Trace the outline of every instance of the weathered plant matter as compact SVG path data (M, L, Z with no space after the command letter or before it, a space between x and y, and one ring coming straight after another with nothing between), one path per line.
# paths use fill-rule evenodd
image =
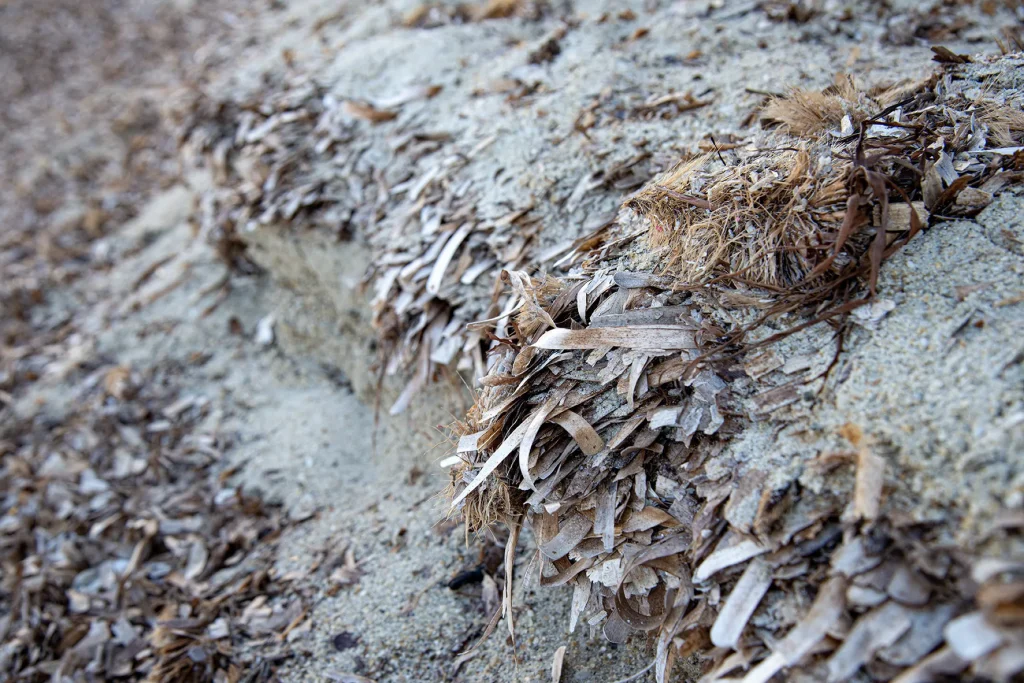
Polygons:
M770 355L753 353L774 340L872 302L883 260L927 228L938 230L945 218L975 215L1002 188L1019 182L1024 149L999 146L1019 135L1020 92L999 83L1021 58L944 66L932 79L881 98L863 93L847 78L824 93L795 92L770 104L767 118L785 126L723 156L697 156L654 179L624 205L645 221L645 233L610 250L595 248L558 288L523 273L506 272L512 318L498 320L488 373L467 422L459 424L453 507L465 510L471 528L498 521L531 527L539 548L542 585L573 585L570 629L585 622L618 643L637 630L657 639L656 678L666 681L675 659L699 652L706 658L708 680L742 675L746 681L766 681L785 668L819 679L846 680L863 668L875 679L919 680L967 670L1004 679L1024 666L1012 653L1024 623L999 617L1008 607L984 608L985 595L1018 595L1022 564L968 560L938 548L935 528L891 522L884 490L886 463L871 440L851 424L842 433L854 451L801 465L836 469L828 489L807 491L797 468L774 463L771 454L736 460L729 442L797 398L800 380L761 391L758 378L772 369ZM765 333L762 326L785 315L783 332ZM962 580L971 574L986 588L979 591ZM745 356L745 378L732 361Z

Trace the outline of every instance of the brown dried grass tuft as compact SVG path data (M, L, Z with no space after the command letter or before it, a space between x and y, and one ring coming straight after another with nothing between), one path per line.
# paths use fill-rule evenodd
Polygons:
M855 124L869 117L874 104L862 94L850 76L842 75L836 77L835 84L821 91L794 89L784 96L773 98L764 108L761 115L762 122L769 125L776 125L789 134L804 137L817 135L839 126L844 116L849 115Z
M769 127L778 127L781 131L798 137L813 138L833 130L841 130L844 117L849 117L854 130L880 110L899 102L927 87L932 79L916 80L906 80L893 84L882 85L868 89L861 87L850 75L838 74L833 85L820 91L795 88L784 95L776 97L768 102L761 113L761 122Z
M989 138L997 147L1012 147L1024 144L1024 111L1003 104L988 102L982 104L979 108L978 119L988 127Z
M658 178L627 203L628 207L650 219L652 226L646 237L651 248L664 252L663 274L677 278L681 285L688 286L725 276L753 285L775 289L799 286L824 258L829 238L842 224L847 194L844 178L850 163L832 158L832 149L821 144L792 149L766 151L733 166L722 166L714 155L704 155L687 161Z
M497 476L491 479L479 495L467 498L461 513L467 533L476 533L490 528L497 524L509 525L515 516L512 495L512 489L503 478ZM454 498L460 488L465 473L473 468L469 464L453 468L451 482L444 492L449 499Z

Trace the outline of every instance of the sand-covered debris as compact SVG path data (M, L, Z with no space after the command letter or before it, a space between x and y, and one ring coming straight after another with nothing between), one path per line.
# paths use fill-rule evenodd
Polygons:
M728 676L763 682L785 669L818 679L844 680L862 670L875 679L926 680L939 671L1008 679L1019 671L1020 622L1008 615L1019 591L1021 564L962 536L957 551L947 547L944 526L958 527L966 511L952 508L924 523L913 523L915 501L901 492L882 445L851 422L838 431L848 450L810 454L779 469L770 444L752 452L741 442L807 391L820 393L838 356L818 372L797 372L783 384L760 380L781 367L770 344L828 321L842 340L850 312L879 304L875 294L881 265L904 245L958 217L975 215L1021 181L1024 129L1021 124L1020 56L954 61L939 53L945 65L924 81L868 94L846 79L823 93L795 92L772 101L763 113L767 124L782 126L732 150L698 156L655 178L624 205L642 218L642 229L623 219L616 248L582 255L581 265L559 279L506 270L502 277L514 300L496 326L489 370L473 409L457 429L459 463L453 468L453 505L474 529L497 521L531 528L537 540L542 584L574 588L570 630L586 623L617 643L638 630L657 638L656 675L666 681L677 658L698 653L708 661L706 681ZM1020 557L1019 543L1009 543L1010 557Z

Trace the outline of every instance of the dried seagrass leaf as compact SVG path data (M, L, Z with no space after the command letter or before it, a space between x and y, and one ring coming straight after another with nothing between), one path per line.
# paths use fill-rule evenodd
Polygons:
M1024 670L1024 648L1017 642L1006 645L973 666L973 673L983 680L1004 681L1016 680L1013 678Z
M651 288L669 289L672 287L673 282L672 278L656 275L652 273L619 271L613 274L614 283L623 289L635 289L653 287Z
M642 377L643 371L648 362L649 358L646 354L637 354L632 363L630 368L626 390L627 406L631 412L634 408L634 397L637 385Z
M412 399L427 382L430 368L429 348L425 346L421 349L420 356L416 374L413 377L406 385L401 393L389 410L389 414L393 416L398 415L405 411Z
M711 642L716 646L735 649L743 630L772 582L772 567L758 557L750 562L731 592L710 631Z
M433 296L438 294L446 271L451 261L458 249L475 227L472 223L465 223L457 229L448 240L434 264L426 283L426 291Z
M877 651L891 645L911 628L912 622L905 608L891 601L864 615L857 621L842 645L828 661L829 682L848 680L862 666L872 659Z
M510 523L509 538L506 544L504 556L505 576L506 574L502 603L501 614L507 617L508 628L511 638L515 639L514 626L513 591L515 552L522 526L522 522L517 519Z
M675 520L668 512L652 506L647 506L639 511L633 512L623 524L619 531L624 534L638 531L642 531L653 528L659 525L675 525Z
M937 62L944 63L963 64L972 62L970 56L957 54L948 48L936 45L930 48L934 55L932 59Z
M437 95L443 88L439 85L427 85L425 86L411 86L390 97L377 99L374 102L375 107L382 110L389 110L419 99L430 99Z
M858 519L869 521L877 519L880 511L885 469L885 461L880 457L872 453L867 445L862 445L858 453L854 498L854 513Z
M797 387L793 384L786 384L764 391L754 396L752 400L755 414L760 415L768 415L773 412L798 401L800 397Z
M672 641L677 633L687 605L673 606L669 613L666 617L658 637L655 662L655 676L657 683L667 683L668 678L671 673L677 653L675 648L671 646Z
M976 561L972 567L971 572L971 577L974 582L981 584L1001 574L1009 572L1024 572L1024 561L1015 559L1011 559L993 558L982 558Z
M749 355L744 362L744 370L748 376L756 380L783 366L785 363L784 359L773 349L768 349L754 355Z
M584 454L593 455L601 451L604 447L604 443L600 436L589 423L578 413L568 410L553 417L551 421L559 425L568 432Z
M605 621L602 631L603 634L610 642L620 644L626 642L632 632L629 626L619 617L615 613L611 613Z
M617 314L593 315L590 324L591 328L600 327L621 327L675 324L684 316L688 315L692 307L684 305L636 309Z
M849 604L856 607L876 607L884 603L888 600L889 596L883 591L864 586L852 585L847 588L846 598Z
M943 647L922 660L893 679L893 683L930 683L959 673L965 669L969 663L961 658L949 647Z
M591 597L593 584L585 578L575 580L573 584L574 588L570 611L570 621L569 632L574 633L580 616L583 612L589 602Z
M991 624L1007 628L1016 628L1024 624L1024 581L1018 580L1008 581L989 581L982 585L975 595L976 604L985 612Z
M923 577L907 565L901 565L896 571L887 587L888 594L900 603L907 605L921 606L927 604L931 593L931 587Z
M982 612L973 612L959 617L948 623L944 630L945 641L957 656L966 661L973 661L991 652L1004 643L1004 635L989 623Z
M547 383L541 381L545 379L545 375L549 378L549 382L555 377L544 371L550 366L571 357L570 353L565 354L550 354L535 368L522 377L519 385L513 393L507 396L496 404L482 413L480 419L484 421L492 419L505 412L531 390L536 392Z
M512 366L512 375L518 377L527 371L529 365L538 352L537 348L532 346L527 346L520 350L515 359Z
M593 525L592 520L585 515L576 513L561 523L558 533L549 541L541 546L541 551L544 557L550 560L556 560L566 556L589 532Z
M646 326L591 328L582 330L554 329L546 331L533 345L543 349L593 349L609 346L633 349L658 350L690 349L695 348L693 332L690 328L679 326L664 326L652 325Z
M484 483L493 471L512 453L522 440L529 426L529 420L522 423L511 433L507 437L488 459L472 482L467 486L453 499L450 508L454 510L467 496Z
M698 583L706 581L719 571L743 562L767 552L769 548L754 540L749 539L741 540L735 536L726 536L719 544L716 550L701 563L694 572L693 580Z
M552 668L552 683L560 683L562 675L563 662L566 650L566 646L563 645L556 649L553 659Z
M884 648L878 652L878 657L889 664L904 667L913 665L921 660L943 642L943 629L956 612L956 605L947 604L923 609L908 609L907 613L911 620L911 629L891 646Z
M842 616L845 606L844 595L847 581L841 577L833 577L822 585L808 613L777 645L774 652L750 671L743 679L743 683L766 683L782 668L796 664L818 644L825 638L828 631Z
M345 101L344 107L345 111L351 116L365 120L375 124L390 121L394 119L398 116L397 112L385 109L379 109L368 103L353 101Z
M661 626L667 613L665 605L666 601L666 591L664 583L660 583L650 594L649 599L651 614L645 615L633 608L624 594L621 584L616 592L614 603L615 607L614 614L632 629L642 631L651 631Z
M584 457L581 455L571 458L562 464L556 474L547 478L530 496L524 504L528 507L535 507L545 501L555 488L571 475L575 473L577 469L584 461Z
M481 430L475 433L462 435L458 442L456 450L457 453L464 453L475 452L479 450L479 443L480 437L484 435L488 430Z
M682 358L674 358L655 365L648 370L648 382L651 387L656 387L676 381L682 378L687 364Z
M617 481L613 480L602 486L597 492L597 505L595 511L594 532L600 536L604 551L609 554L614 547L615 533L615 509L618 486Z
M592 557L572 563L565 558L561 558L553 563L557 570L556 574L549 576L542 576L540 584L545 587L565 585L574 579L580 574L594 566L596 560Z
M530 470L530 459L533 443L542 426L552 412L575 385L567 383L561 387L551 392L543 404L537 407L531 415L519 446L519 461L520 471L527 489L534 489L534 482Z
M375 680L352 673L345 673L329 671L325 673L327 679L336 683L375 683Z
M858 536L845 543L832 556L831 565L834 571L852 577L867 571L879 565L882 560L882 556L870 554L866 545L867 541L862 536Z

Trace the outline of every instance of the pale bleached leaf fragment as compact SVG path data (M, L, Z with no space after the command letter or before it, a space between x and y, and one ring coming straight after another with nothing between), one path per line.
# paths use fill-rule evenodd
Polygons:
M522 423L511 433L505 439L484 464L477 476L453 499L450 508L454 509L471 493L483 483L490 475L515 449L521 442L529 424L528 420Z
M948 623L943 631L947 645L954 651L957 656L966 661L972 661L987 654L1003 644L1004 636L1000 631L989 623L982 612L972 612L959 617Z
M569 629L570 633L574 633L580 616L583 612L590 600L592 586L591 582L585 579L577 579L573 584L574 590L571 604L570 615L570 624Z
M515 635L514 630L513 589L515 556L516 548L523 523L517 520L510 524L509 537L505 547L504 562L506 577L504 587L501 614L507 617L508 631L514 642Z
M893 598L901 603L908 605L921 606L927 604L931 593L931 588L926 580L917 572L906 565L901 565L894 574L887 588L888 594Z
M877 519L880 512L885 469L885 460L871 452L868 446L864 445L859 449L858 454L854 496L854 513L858 519L869 521Z
M686 326L645 326L591 328L580 330L572 330L561 328L550 329L540 337L535 344L538 348L577 350L592 349L608 346L647 350L674 350L695 348L693 331Z
M829 660L827 665L830 683L848 680L865 664L870 661L878 650L891 645L910 629L912 622L905 608L897 603L891 601L865 614L857 621L840 647Z
M563 522L554 538L541 546L541 552L547 560L558 560L565 556L582 541L592 527L592 521L587 515L576 513Z
M919 662L943 642L943 629L956 612L956 605L947 604L925 609L908 609L907 613L911 620L911 629L892 645L879 651L878 657L883 661L896 666L907 667Z
M642 510L633 512L623 524L621 530L622 533L631 533L637 531L644 531L655 527L659 525L675 525L675 521L669 513L654 506L646 506Z
M706 581L719 571L743 562L766 552L770 549L754 540L748 539L725 545L725 538L718 548L701 563L694 572L693 577L694 582L699 583Z
M747 623L770 586L772 581L771 565L759 558L755 558L750 562L731 592L711 629L710 635L712 643L718 647L735 648Z
M928 656L893 679L892 683L932 683L945 677L957 674L964 670L969 663L959 657L950 647L943 647Z
M475 226L471 223L465 223L458 228L445 244L432 268L426 284L426 291L432 295L436 295L439 291L446 271L457 250L472 231Z
M566 650L566 646L563 645L556 649L553 659L552 666L552 683L560 683L562 675L563 663Z
M743 683L766 683L781 669L796 664L826 637L829 630L840 618L845 610L844 594L846 587L846 579L837 576L830 579L820 587L818 593L807 614L777 645L774 652L750 671L743 679Z
M530 471L530 459L533 443L541 428L550 415L567 395L572 388L573 384L567 383L565 385L551 392L542 405L535 409L528 421L528 425L519 446L519 462L520 470L526 490L535 489L533 477Z
M393 120L398 116L397 112L385 109L380 109L368 103L349 100L345 102L344 107L346 113L353 117L365 120L375 124Z
M487 430L481 430L471 434L466 434L460 437L457 446L457 453L466 453L479 451L479 440L481 436L485 434Z
M597 505L595 511L594 532L600 536L604 550L607 554L614 548L614 537L615 508L617 497L617 482L613 480L599 489L597 496Z

